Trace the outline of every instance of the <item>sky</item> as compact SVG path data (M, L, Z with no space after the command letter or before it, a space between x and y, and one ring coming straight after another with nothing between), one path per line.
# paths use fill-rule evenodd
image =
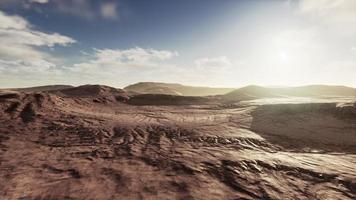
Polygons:
M79 85L86 84L100 84L121 87L138 82L151 81L215 87L240 87L251 84L269 86L292 86L314 84L343 85L356 87L356 0L115 0L0 0L0 88L22 87L57 84Z

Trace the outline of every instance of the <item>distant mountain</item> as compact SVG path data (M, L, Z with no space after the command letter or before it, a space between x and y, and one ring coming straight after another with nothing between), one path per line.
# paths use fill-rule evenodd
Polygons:
M112 87L101 85L82 85L82 86L67 88L57 90L57 92L59 92L68 96L92 96L90 97L97 96L103 96L110 95L116 93L124 93L124 91L120 89L117 89Z
M234 88L221 88L201 87L187 86L179 84L166 83L150 82L141 82L131 85L130 85L124 88L125 90L143 94L164 94L171 95L192 96L201 96L220 95L225 94L234 90Z
M222 99L228 101L234 101L249 100L263 98L290 97L356 97L356 89L354 88L343 86L316 85L303 86L297 87L293 87L271 88L251 85L241 88L237 89L233 91L221 96Z
M142 94L151 94L154 96L142 96L136 98L141 100L144 99L149 98L150 100L160 98L172 100L169 96L190 96L195 97L208 96L212 96L225 102L232 102L265 98L299 97L356 97L356 88L341 86L319 85L313 85L294 87L264 87L255 85L251 85L237 89L229 88L217 88L203 87L187 86L179 84L151 82L141 82L125 87L124 90L101 85L83 85L78 87L74 87L69 85L53 85L23 88L0 89L0 94L23 92L48 92L60 94L67 96L88 97L90 96L95 97L109 97L113 99L117 97L123 97L127 100L130 96L134 96Z
M103 85L84 85L76 87L68 88L60 90L53 91L51 92L60 96L64 96L72 98L86 98L93 99L94 102L116 102L114 101L126 102L129 98L129 94L124 90L107 86Z
M128 101L129 104L134 105L202 105L207 104L212 101L210 101L209 97L188 96L178 96L174 95L158 94L139 94L131 97Z
M281 93L282 95L297 96L305 97L322 96L356 96L356 88L349 87L343 86L320 85L319 85L310 85L306 86L295 87L283 88L272 88L275 94L276 93Z
M7 89L12 91L27 92L39 92L52 91L65 89L69 88L73 88L73 86L69 85L48 85L44 86L31 87L23 88L17 88Z
M259 86L252 85L248 86L241 88L235 90L222 96L223 100L234 101L249 100L263 98L267 98L276 97L273 93L269 88L262 87L260 86Z

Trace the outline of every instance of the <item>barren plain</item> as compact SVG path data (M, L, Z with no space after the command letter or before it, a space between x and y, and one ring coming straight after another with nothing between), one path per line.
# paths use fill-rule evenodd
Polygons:
M44 200L67 199L104 199L289 199L343 200L356 198L356 106L353 98L295 98L291 97L277 98L249 98L232 102L230 96L227 101L224 95L205 97L194 97L157 94L138 94L105 86L93 85L76 87L61 88L49 91L2 91L0 95L0 199Z

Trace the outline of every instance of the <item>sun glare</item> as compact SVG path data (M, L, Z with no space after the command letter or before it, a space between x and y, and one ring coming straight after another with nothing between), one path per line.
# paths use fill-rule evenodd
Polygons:
M287 62L289 58L289 56L287 52L286 51L282 51L278 53L278 59L279 57L280 61L285 62Z

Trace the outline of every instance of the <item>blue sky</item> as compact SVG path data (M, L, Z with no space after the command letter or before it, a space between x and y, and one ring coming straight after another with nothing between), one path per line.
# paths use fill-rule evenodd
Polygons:
M174 82L192 85L235 87L251 84L272 85L339 84L356 86L352 73L356 73L356 3L352 0L322 0L318 1L308 0L167 0L105 0L101 1L89 0L0 0L0 87L16 87L51 84L104 84L120 87L136 82L147 81Z

